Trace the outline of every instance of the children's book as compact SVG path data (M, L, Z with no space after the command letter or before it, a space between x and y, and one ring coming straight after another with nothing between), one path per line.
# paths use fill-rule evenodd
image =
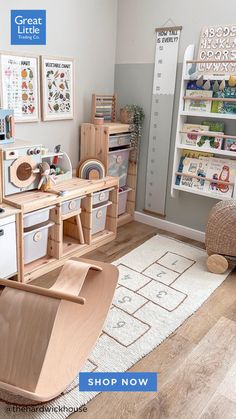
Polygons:
M208 126L210 131L219 132L224 132L225 125L224 122L215 121L209 120L205 120L203 121L202 121L201 125Z
M191 188L197 190L203 190L204 187L207 168L209 158L207 157L191 158L185 157L184 161L183 162L183 174L181 177L180 185L182 186Z
M200 99L186 99L185 101L184 110L187 111L192 111L203 112L203 113L207 112L211 113L211 101L204 101L204 97L207 98L212 98L213 92L208 90L203 90L199 91L195 90L188 90L187 88L186 92L186 96L199 96Z
M213 153L197 151L189 150L183 150L180 159L178 168L178 172L181 173L183 172L185 159L193 159L206 158L206 159L208 162L209 158L213 156ZM175 184L178 185L180 185L182 176L178 175L177 174ZM185 173L187 173L187 168L185 168ZM193 168L190 169L193 170ZM187 180L186 181L188 184Z
M186 131L186 133L181 133L181 140L182 144L193 146L196 146L198 141L201 139L201 135L198 135L198 132L204 131L208 131L209 130L209 126L202 125L196 124L191 124L185 123L187 124L183 124L183 126L182 131Z
M222 149L223 142L223 138L218 134L225 134L222 132L217 132L211 131L211 134L215 136L206 136L208 135L201 136L201 138L196 142L196 146L204 150L205 149L215 149L219 150Z
M219 195L219 200L221 195L225 197L231 198L233 193L234 184L235 180L236 166L236 162L232 160L216 158L212 157L209 161L206 173L206 179L212 179L212 181L206 180L204 187L204 191L215 194ZM213 182L217 180L219 182ZM231 182L233 185L230 185Z

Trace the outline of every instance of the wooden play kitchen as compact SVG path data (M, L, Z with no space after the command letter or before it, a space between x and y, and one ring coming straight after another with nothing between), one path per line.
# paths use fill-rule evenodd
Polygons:
M49 193L38 191L24 192L4 199L3 207L5 211L0 220L3 231L5 226L16 225L16 235L11 234L11 243L7 242L3 245L7 253L17 245L17 279L21 282L27 282L60 266L69 258L82 255L114 239L116 235L117 223L117 204L118 182L116 178L107 177L101 180L84 180L76 178L60 183ZM8 277L16 274L15 266L12 272L0 273L0 277ZM105 198L97 206L96 202L98 193ZM62 189L66 191L65 197L58 195ZM12 261L8 266L13 266ZM8 216L9 210L12 215ZM4 234L0 239L4 239Z
M1 176L0 199L0 249L5 261L0 268L0 278L13 278L20 282L28 282L64 264L68 258L82 255L113 240L116 236L117 225L122 225L132 220L134 215L137 166L137 150L133 145L129 123L115 122L116 108L116 95L92 95L92 123L82 123L80 142L80 161L76 177L72 177L72 166L69 158L59 145L51 152L40 144L33 144L19 140L0 143L0 162Z
M64 264L66 260L74 256L80 256L114 239L116 235L117 225L118 179L114 177L105 177L101 179L88 180L70 176L68 179L52 185L50 191L44 192L34 188L38 180L37 168L38 160L41 155L41 150L40 146L35 147L29 143L26 153L26 143L22 144L16 141L9 152L9 145L3 145L0 150L1 162L1 178L0 231L0 247L2 258L0 273L1 278L13 278L20 282L28 282ZM11 194L12 179L7 177L9 173L6 169L6 157L12 158L12 165L17 166L13 176L19 178L14 185L16 193ZM41 156L46 159L53 158L55 153ZM21 189L17 183L24 177ZM31 163L30 176L27 175ZM28 176L30 181L26 182Z

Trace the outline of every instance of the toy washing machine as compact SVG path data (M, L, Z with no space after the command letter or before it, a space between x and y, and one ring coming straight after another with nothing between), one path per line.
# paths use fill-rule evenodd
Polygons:
M21 192L37 189L40 178L39 169L39 165L42 161L41 150L42 146L41 144L33 145L20 140L16 140L15 143L2 146L1 149L2 154L3 182L4 196L7 196Z

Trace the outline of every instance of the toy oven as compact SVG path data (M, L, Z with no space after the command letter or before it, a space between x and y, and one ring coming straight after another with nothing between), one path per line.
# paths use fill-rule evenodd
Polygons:
M41 150L41 145L31 146L27 146L19 148L14 148L14 144L11 148L4 148L3 153L3 178L4 196L7 196L21 192L30 190L37 189L40 178L39 171L39 164L42 163Z

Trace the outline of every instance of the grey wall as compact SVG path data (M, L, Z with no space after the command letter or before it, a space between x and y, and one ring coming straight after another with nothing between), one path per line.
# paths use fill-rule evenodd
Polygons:
M170 188L178 106L179 96L179 89L181 77L183 56L185 48L192 43L197 47L201 29L205 25L227 24L234 23L234 18L229 19L229 11L231 16L236 16L236 0L228 0L226 8L222 7L222 3L216 0L198 1L196 5L188 0L177 1L172 0L118 0L118 6L116 63L115 70L115 90L118 95L120 105L135 103L142 105L146 116L140 150L140 156L138 176L137 202L136 209L143 212L145 199L145 189L149 128L151 104L155 49L155 28L161 26L170 18L178 25L183 25L180 43L173 119L172 123L171 146L169 164L166 209L166 220L203 231L209 212L216 200L203 197L188 193L181 192L178 198L173 199L170 195ZM229 131L232 135L232 127Z
M52 147L60 142L71 158L73 166L77 165L78 161L79 143L78 139L79 133L79 123L90 120L91 94L95 92L109 93L113 92L114 84L114 71L116 39L117 0L71 0L63 2L56 0L20 0L1 1L0 17L1 50L31 53L40 55L67 56L75 58L75 118L70 121L57 121L17 124L16 129L16 137L39 142ZM31 9L47 9L47 46L10 46L10 9Z

